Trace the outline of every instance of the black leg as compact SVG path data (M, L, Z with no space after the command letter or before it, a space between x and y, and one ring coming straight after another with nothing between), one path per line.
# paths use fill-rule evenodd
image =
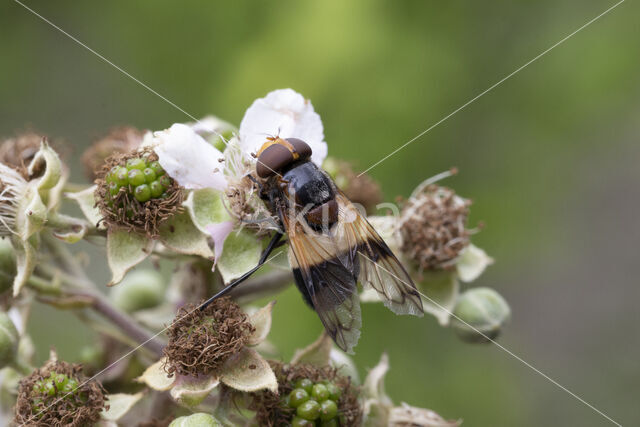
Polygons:
M274 235L268 245L263 252L257 265L237 279L225 287L202 304L198 309L203 310L216 299L223 296L249 277L263 265L272 251L279 246L278 244L283 235L284 234L278 231Z

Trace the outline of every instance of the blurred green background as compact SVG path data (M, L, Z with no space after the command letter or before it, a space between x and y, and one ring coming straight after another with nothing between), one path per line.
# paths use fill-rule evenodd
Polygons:
M638 246L640 235L640 3L628 1L372 170L370 174L382 183L387 200L407 194L423 179L456 165L461 173L445 183L473 201L471 225L483 220L487 227L473 240L497 260L474 285L494 287L510 301L514 318L498 342L624 425L639 425L640 357ZM24 3L196 117L212 113L237 124L253 100L276 88L292 87L312 100L324 123L330 154L351 161L365 169L615 3L611 1L495 1L491 2L391 1L288 1L254 2L168 1L52 2L39 0ZM607 425L608 421L497 347L465 345L429 317L422 319L396 317L380 305L363 308L364 328L355 359L364 375L386 350L392 363L386 386L395 401L431 408L450 418L461 418L470 426ZM190 119L11 0L0 5L0 134L6 136L30 127L72 144L76 160L86 146L117 124L158 130ZM272 339L287 357L318 335L321 325L293 288L278 297ZM73 317L44 308L37 313L35 337L41 359L54 344L67 359L77 358L77 348L91 337ZM92 266L98 278L106 279L107 270L101 257ZM80 163L75 161L75 180L82 180Z

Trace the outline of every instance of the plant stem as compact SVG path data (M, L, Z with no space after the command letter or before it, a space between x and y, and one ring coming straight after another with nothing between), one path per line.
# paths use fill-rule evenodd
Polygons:
M232 298L245 302L278 292L284 289L294 281L292 271L276 270L248 280L229 293Z
M86 296L92 299L91 308L106 318L120 329L137 343L142 344L157 356L161 357L164 344L158 338L153 336L145 329L138 324L132 317L112 306L108 300L101 295L90 292L82 292L75 292L75 295Z

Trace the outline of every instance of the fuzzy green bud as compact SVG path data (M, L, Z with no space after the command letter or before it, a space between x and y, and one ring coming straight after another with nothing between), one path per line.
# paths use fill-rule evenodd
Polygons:
M16 267L15 252L8 238L0 238L0 294L7 290L12 286L16 272Z
M0 369L3 368L14 361L18 348L19 336L18 332L8 314L4 312L0 312Z
M163 279L161 274L154 270L142 269L129 273L120 284L112 289L110 296L116 306L122 310L128 312L134 312L138 310L154 307L158 305L164 300L165 288Z
M510 309L505 299L494 290L489 288L480 287L471 289L460 295L453 311L453 316L451 324L458 336L464 341L472 343L485 343L496 338L500 333L502 327L510 317Z
M177 418L172 421L169 427L222 427L222 424L215 418L211 415L204 413L197 413L187 416L182 416Z

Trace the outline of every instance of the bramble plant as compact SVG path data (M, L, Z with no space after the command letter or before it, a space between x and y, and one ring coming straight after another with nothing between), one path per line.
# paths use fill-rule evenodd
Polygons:
M238 128L213 116L194 123L174 124L165 130L146 133L130 127L120 128L95 143L81 156L92 185L70 183L68 166L44 136L31 133L3 141L0 151L0 415L1 425L125 425L218 426L222 425L367 426L455 426L460 421L446 420L431 410L393 403L382 383L390 364L385 354L362 383L352 360L324 333L287 362L268 358L276 352L268 338L275 301L259 308L251 304L259 298L277 294L295 281L286 257L279 252L262 267L266 272L251 278L201 310L201 303L256 266L278 223L261 197L260 178L256 173L257 153L268 138L298 138L309 144L311 161L325 170L346 196L357 206L404 266L417 288L425 311L468 343L493 341L511 314L508 305L496 291L486 288L459 289L480 276L493 259L470 241L479 228L466 228L471 202L439 182L457 172L453 169L422 182L400 206L383 203L379 184L367 175L359 176L346 161L328 157L321 119L310 102L291 89L275 90L251 104ZM82 365L59 361L54 351L42 368L33 366L35 346L26 330L33 301L73 312L101 338L78 357ZM71 246L83 241L104 247L111 275L109 292L91 276ZM390 304L375 289L360 284L357 296L360 302ZM157 270L169 260L175 265L169 281ZM82 217L66 215L68 204L79 206Z

